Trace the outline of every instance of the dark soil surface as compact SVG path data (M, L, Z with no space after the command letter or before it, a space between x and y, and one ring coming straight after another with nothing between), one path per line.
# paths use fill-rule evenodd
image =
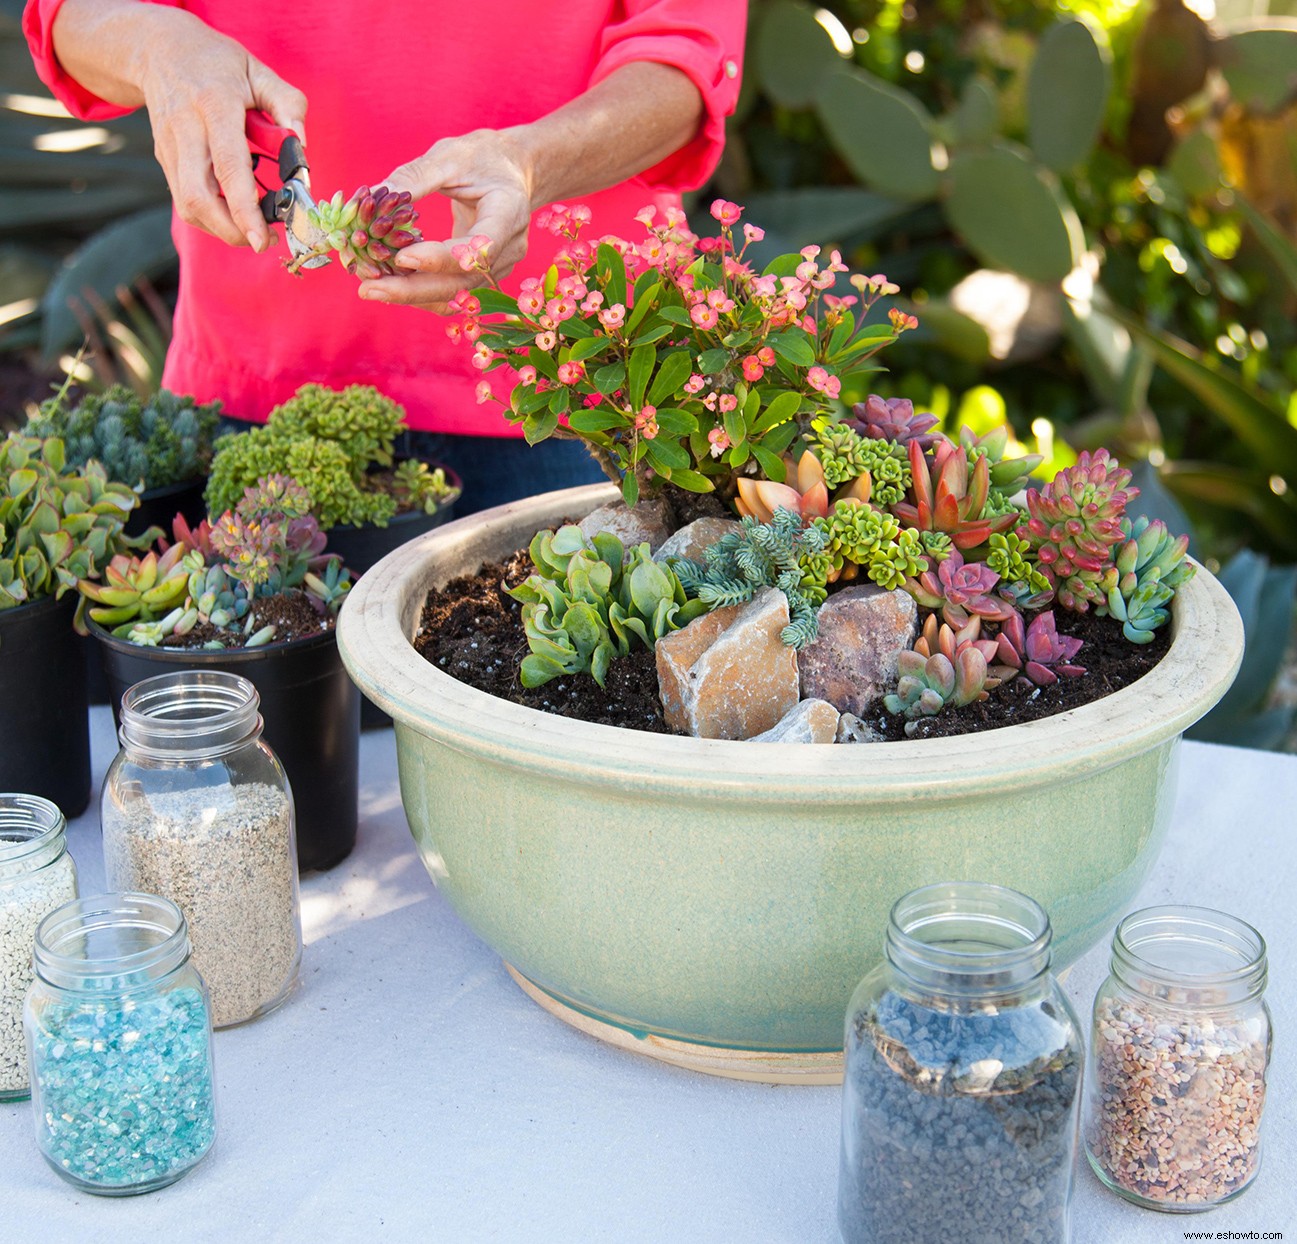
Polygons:
M256 601L252 609L254 619L252 634L272 623L276 629L272 643L282 643L316 634L333 628L334 618L320 616L304 592L296 589L290 592ZM210 642L215 641L230 649L243 647L244 634L214 627L207 623L198 623L186 636L171 635L162 642L165 647L192 649L200 649Z
M414 647L427 660L461 682L515 703L577 719L661 733L673 733L663 719L657 692L656 665L652 653L643 648L612 664L603 690L587 675L565 676L533 689L523 688L516 671L528 650L519 605L504 590L523 581L533 568L524 548L503 563L484 565L476 575L458 578L428 595ZM1085 641L1075 660L1087 674L1038 689L1022 678L992 691L988 699L920 722L912 738L949 736L1022 723L1072 709L1127 686L1155 666L1170 646L1170 626L1158 630L1152 643L1142 646L1127 642L1115 620L1054 609L1058 631ZM889 740L906 739L904 718L887 713L879 703L866 719Z

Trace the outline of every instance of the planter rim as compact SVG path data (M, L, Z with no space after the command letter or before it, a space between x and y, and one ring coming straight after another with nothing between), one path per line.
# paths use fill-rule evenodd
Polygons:
M1204 567L1178 592L1173 608L1173 643L1161 662L1133 685L1075 709L1032 722L948 738L854 745L762 744L656 734L569 719L512 703L471 687L440 671L416 652L411 641L440 556L462 556L471 548L522 547L535 531L618 498L612 484L596 484L549 493L456 520L417 538L380 560L349 592L335 629L342 658L361 691L392 716L396 723L463 751L561 781L686 793L692 798L854 804L888 802L917 797L958 799L995 793L1022 781L1070 780L1117 764L1182 733L1217 702L1233 680L1243 656L1242 621L1228 593Z
M422 510L411 510L395 513L381 529L374 523L355 524L339 523L325 531L326 538L336 531L344 531L350 533L377 529L381 530L396 525L434 517L444 507L431 515ZM431 468L439 468L444 472L448 486L459 488L459 495L451 502L444 504L453 505L463 494L463 485L461 477L449 466L433 458L425 458L415 454L397 455L393 459L393 466L411 460L423 462Z
M144 489L138 494L142 500L156 500L185 491L205 486L207 476L201 473L188 479Z
M15 619L19 617L29 617L42 607L51 612L57 608L66 605L69 597L75 606L76 592L69 591L59 598L52 594L48 594L26 601L21 604L5 610L0 610L0 626L8 619Z
M251 648L239 647L216 650L153 646L134 643L113 635L94 620L87 618L90 635L97 641L114 650L130 655L146 655L171 663L194 665L204 665L235 660L254 661L268 658L277 652L294 651L335 641L337 637L337 627L312 635Z

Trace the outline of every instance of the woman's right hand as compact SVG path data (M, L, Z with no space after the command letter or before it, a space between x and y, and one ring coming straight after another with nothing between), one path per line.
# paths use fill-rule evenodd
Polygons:
M146 105L152 126L156 156L165 173L179 215L184 221L233 245L250 245L259 252L273 244L273 235L261 215L245 131L245 111L260 107L279 125L303 135L307 98L235 42L180 8L134 0L64 0L52 29L54 49L65 71L95 95L126 108Z

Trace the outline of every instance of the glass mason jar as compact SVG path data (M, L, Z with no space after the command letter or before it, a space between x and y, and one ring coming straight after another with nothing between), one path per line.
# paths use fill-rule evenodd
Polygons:
M1045 910L1025 895L999 886L962 882L925 886L901 898L891 910L882 963L864 978L853 995L847 1015L838 1222L846 1244L1016 1244L1061 1244L1068 1239L1068 1208L1076 1143L1083 1047L1078 1022L1049 970L1052 932Z
M77 896L77 874L66 844L66 821L58 807L44 798L18 793L0 793L0 1101L20 1100L29 1094L27 1056L22 1025L23 1000L32 981L32 953L36 928L47 913Z
M1208 908L1163 905L1135 912L1120 923L1114 935L1109 975L1096 995L1087 1081L1085 1136L1089 1162L1104 1185L1136 1204L1172 1212L1202 1211L1241 1195L1256 1176L1260 1162L1260 1127L1272 1041L1270 1014L1263 997L1267 981L1266 944L1258 932L1240 919Z
M165 899L143 894L111 894L67 903L42 920L35 937L35 979L26 1001L25 1023L31 1061L33 1113L39 1150L58 1174L85 1191L107 1195L127 1195L155 1190L179 1179L209 1151L215 1136L210 1016L204 982L192 964L185 920L177 907Z
M301 944L293 800L282 766L263 740L257 690L247 679L225 672L183 671L146 679L132 686L121 699L120 752L107 773L101 799L104 857L109 888L158 894L175 902L186 916L196 965L210 989L213 1023L220 1029L264 1014L283 1000L297 977Z

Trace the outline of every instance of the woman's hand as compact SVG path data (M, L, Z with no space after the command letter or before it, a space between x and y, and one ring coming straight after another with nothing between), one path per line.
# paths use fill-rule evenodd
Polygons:
M245 112L253 107L265 110L276 123L303 135L307 99L237 43L181 9L119 0L67 0L57 16L53 31L56 52L65 69L89 89L112 102L131 107L144 103L149 113L157 159L163 167L180 218L232 245L250 245L259 253L273 244L273 235L261 215L245 131Z
M454 237L445 241L427 241L402 248L394 261L405 273L362 282L359 290L361 298L420 307L445 314L448 301L460 290L482 283L481 275L465 273L452 254L452 247L479 235L489 239L488 257L493 278L502 279L525 256L532 203L532 172L524 148L509 131L482 130L438 142L426 154L394 170L381 184L398 191L408 189L416 200L437 192L451 200Z

